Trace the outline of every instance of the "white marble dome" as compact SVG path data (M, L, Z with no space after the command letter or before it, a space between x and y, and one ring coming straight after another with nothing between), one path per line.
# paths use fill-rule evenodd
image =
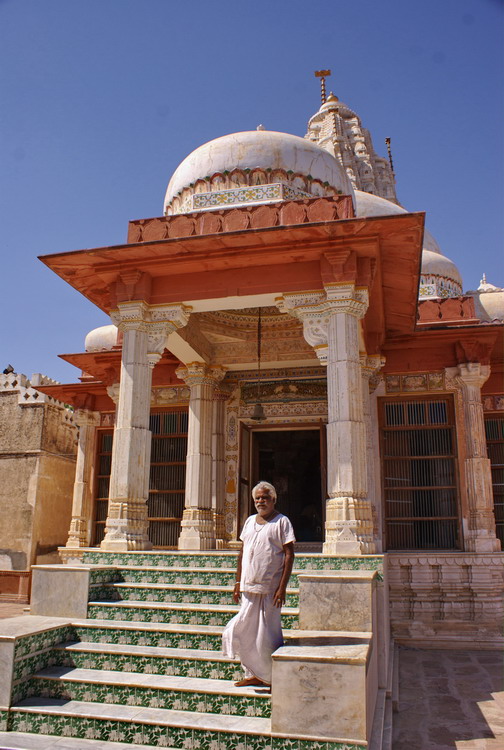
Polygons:
M276 200L325 195L345 194L353 196L354 191L343 167L330 153L316 144L298 136L280 132L257 129L259 130L235 133L218 138L199 147L183 160L171 178L165 195L164 208L166 214L172 214L240 204L268 202L266 186L283 185L291 191ZM199 194L222 193L235 190L236 195L225 195L226 202L205 205L192 199ZM241 188L251 188L247 193L238 194ZM264 194L264 199L254 195L254 191Z
M96 352L110 350L117 344L118 329L115 325L111 324L109 325L101 326L92 330L86 335L85 342L85 352Z
M482 321L487 322L504 321L504 289L498 287L486 281L486 277L484 274L480 284L476 291L467 293L474 298L476 316Z

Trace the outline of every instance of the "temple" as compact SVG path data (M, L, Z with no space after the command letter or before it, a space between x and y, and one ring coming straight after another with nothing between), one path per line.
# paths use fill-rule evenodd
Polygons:
M421 646L494 648L502 644L504 511L503 479L504 433L503 346L504 290L483 280L478 290L464 292L460 273L424 226L425 213L409 211L399 204L391 159L378 156L358 115L331 93L311 119L304 137L264 129L230 134L203 144L183 160L168 183L161 216L130 221L126 243L41 257L47 266L111 317L111 324L89 332L82 351L60 355L80 372L74 384L39 383L36 390L55 404L71 405L79 431L70 525L58 553L64 569L90 563L142 565L165 551L229 556L237 547L240 528L252 509L251 488L261 479L273 482L279 494L278 508L292 519L298 541L297 552L308 560L332 560L331 569L381 570L383 619L395 642ZM347 736L368 742L372 715L365 730ZM304 630L328 630L305 615ZM13 375L5 375L1 391L13 390ZM306 603L320 590L306 582ZM330 630L353 630L347 623L334 623ZM340 595L327 588L317 601Z

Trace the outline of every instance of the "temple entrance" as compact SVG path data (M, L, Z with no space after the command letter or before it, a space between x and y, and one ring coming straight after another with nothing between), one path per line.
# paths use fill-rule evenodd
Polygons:
M294 527L296 538L299 542L322 542L324 525L325 471L321 468L325 451L323 442L325 436L320 427L309 429L255 429L250 432L251 481L248 490L249 503L242 494L243 505L240 514L243 521L254 510L249 491L260 480L268 481L275 486L278 494L277 509L289 517Z

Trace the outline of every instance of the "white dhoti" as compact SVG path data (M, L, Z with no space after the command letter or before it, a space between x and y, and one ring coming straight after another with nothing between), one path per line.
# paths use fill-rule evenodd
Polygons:
M223 631L222 640L223 651L224 655L230 658L239 657L246 678L255 677L271 685L272 669L271 654L283 644L281 624L281 608L273 605L273 594L253 594L246 592L242 592L241 607L237 615L231 619Z

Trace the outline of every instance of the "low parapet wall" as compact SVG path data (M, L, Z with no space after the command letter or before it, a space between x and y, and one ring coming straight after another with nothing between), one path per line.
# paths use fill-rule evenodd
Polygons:
M497 649L504 645L502 626L504 619L504 553L480 553L452 552L448 553L402 552L386 554L389 584L391 627L393 638L399 643L425 648L465 648Z

